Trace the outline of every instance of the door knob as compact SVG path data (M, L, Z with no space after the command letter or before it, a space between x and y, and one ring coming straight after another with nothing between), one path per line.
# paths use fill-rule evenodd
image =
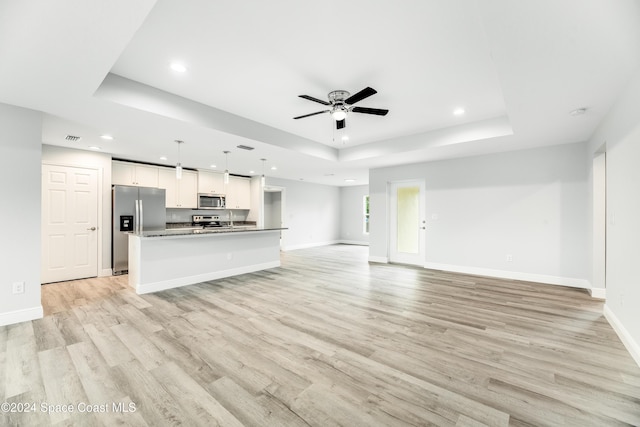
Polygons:
M96 227L90 227L92 228L87 228L87 230L91 231L95 231L96 229Z

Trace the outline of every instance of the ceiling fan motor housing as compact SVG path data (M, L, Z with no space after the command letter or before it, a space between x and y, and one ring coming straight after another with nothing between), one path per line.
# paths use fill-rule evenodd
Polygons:
M328 95L329 101L333 104L344 104L344 102L350 95L351 94L347 91L343 90L337 90L330 92Z

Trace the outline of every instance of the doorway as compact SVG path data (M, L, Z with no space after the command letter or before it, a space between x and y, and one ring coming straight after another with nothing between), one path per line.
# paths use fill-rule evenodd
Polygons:
M97 276L98 266L98 170L45 164L42 169L41 279L42 283L48 283Z
M270 186L264 187L263 196L263 228L279 228L284 227L284 203L285 195L284 188ZM281 230L280 235L280 248L284 248L283 233Z
M391 262L421 266L425 265L425 229L426 225L424 200L425 186L424 181L417 180L391 183L390 190L390 239L389 258Z

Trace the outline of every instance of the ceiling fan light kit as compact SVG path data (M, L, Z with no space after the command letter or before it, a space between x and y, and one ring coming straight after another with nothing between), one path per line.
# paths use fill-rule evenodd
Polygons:
M343 120L345 119L347 114L347 110L343 107L336 107L332 110L331 114L333 118L337 121Z
M299 97L331 107L330 109L316 112L300 116L294 117L294 119L300 119L328 112L336 122L336 129L343 129L346 125L346 115L351 112L385 116L389 110L385 109L371 108L352 106L356 103L378 92L371 87L367 87L356 94L352 95L347 91L343 90L335 90L328 93L328 102L308 95L299 95Z

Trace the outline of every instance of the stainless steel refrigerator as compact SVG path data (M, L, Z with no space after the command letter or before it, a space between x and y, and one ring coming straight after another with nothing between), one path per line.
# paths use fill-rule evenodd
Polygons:
M128 271L128 232L163 230L166 228L166 200L165 189L128 186L114 185L112 189L112 270L113 274L122 274Z

